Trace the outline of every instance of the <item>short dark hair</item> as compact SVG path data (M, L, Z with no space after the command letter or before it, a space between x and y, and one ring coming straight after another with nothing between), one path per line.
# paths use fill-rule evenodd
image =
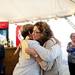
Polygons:
M27 24L23 26L23 30L22 30L21 34L25 40L25 37L29 35L29 33L32 33L33 31L33 25L31 24Z

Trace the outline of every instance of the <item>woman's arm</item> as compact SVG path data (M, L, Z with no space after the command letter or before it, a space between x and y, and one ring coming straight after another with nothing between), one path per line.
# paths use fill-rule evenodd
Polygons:
M37 41L30 40L29 43L30 48L34 48L42 60L47 61L45 62L50 62L55 60L61 53L60 54L61 50L61 49L59 45L57 44L51 47L51 50L45 48L41 46L40 45Z
M49 63L41 59L37 52L36 53L35 49L31 48L29 48L25 50L26 52L27 53L34 57L35 59L42 69L46 71L51 69L51 68L53 64L52 60L50 63Z
M34 42L32 41L33 42L32 45L28 45L32 48L35 48L33 49L29 49L31 48L27 49L30 51L28 51L31 56L32 54L33 58L34 56L36 60L43 70L47 70L46 71L51 69L53 65L53 63L57 57L61 54L60 51L61 53L61 49L59 45L57 44L51 47L49 45L51 43L48 43L48 47L46 45L47 49L39 45L39 43L35 41ZM30 42L30 44L31 44L31 43Z
M51 62L49 63L41 59L39 55L35 58L37 62L43 70L47 71L51 69L53 65L53 62Z

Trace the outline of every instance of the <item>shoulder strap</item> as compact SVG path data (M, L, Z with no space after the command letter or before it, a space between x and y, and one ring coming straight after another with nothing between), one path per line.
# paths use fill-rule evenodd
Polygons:
M22 48L25 49L23 48L28 48L28 44L27 40L23 40L21 43Z
M45 42L43 46L46 47L48 44L50 48L51 47L55 45L57 43L55 39L54 38L50 38L49 40Z
M52 46L56 44L57 43L55 39L53 38L49 39L53 42L53 45Z

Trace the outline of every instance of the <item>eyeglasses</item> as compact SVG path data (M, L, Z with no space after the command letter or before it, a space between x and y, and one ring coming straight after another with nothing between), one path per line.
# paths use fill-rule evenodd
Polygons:
M39 31L33 30L33 33L42 33Z

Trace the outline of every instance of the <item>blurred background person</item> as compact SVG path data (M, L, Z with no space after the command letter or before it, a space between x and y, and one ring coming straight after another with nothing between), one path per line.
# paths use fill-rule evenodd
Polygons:
M71 41L69 42L67 46L68 58L68 63L70 75L75 75L75 70L74 72L75 66L75 33L71 33L70 37Z

